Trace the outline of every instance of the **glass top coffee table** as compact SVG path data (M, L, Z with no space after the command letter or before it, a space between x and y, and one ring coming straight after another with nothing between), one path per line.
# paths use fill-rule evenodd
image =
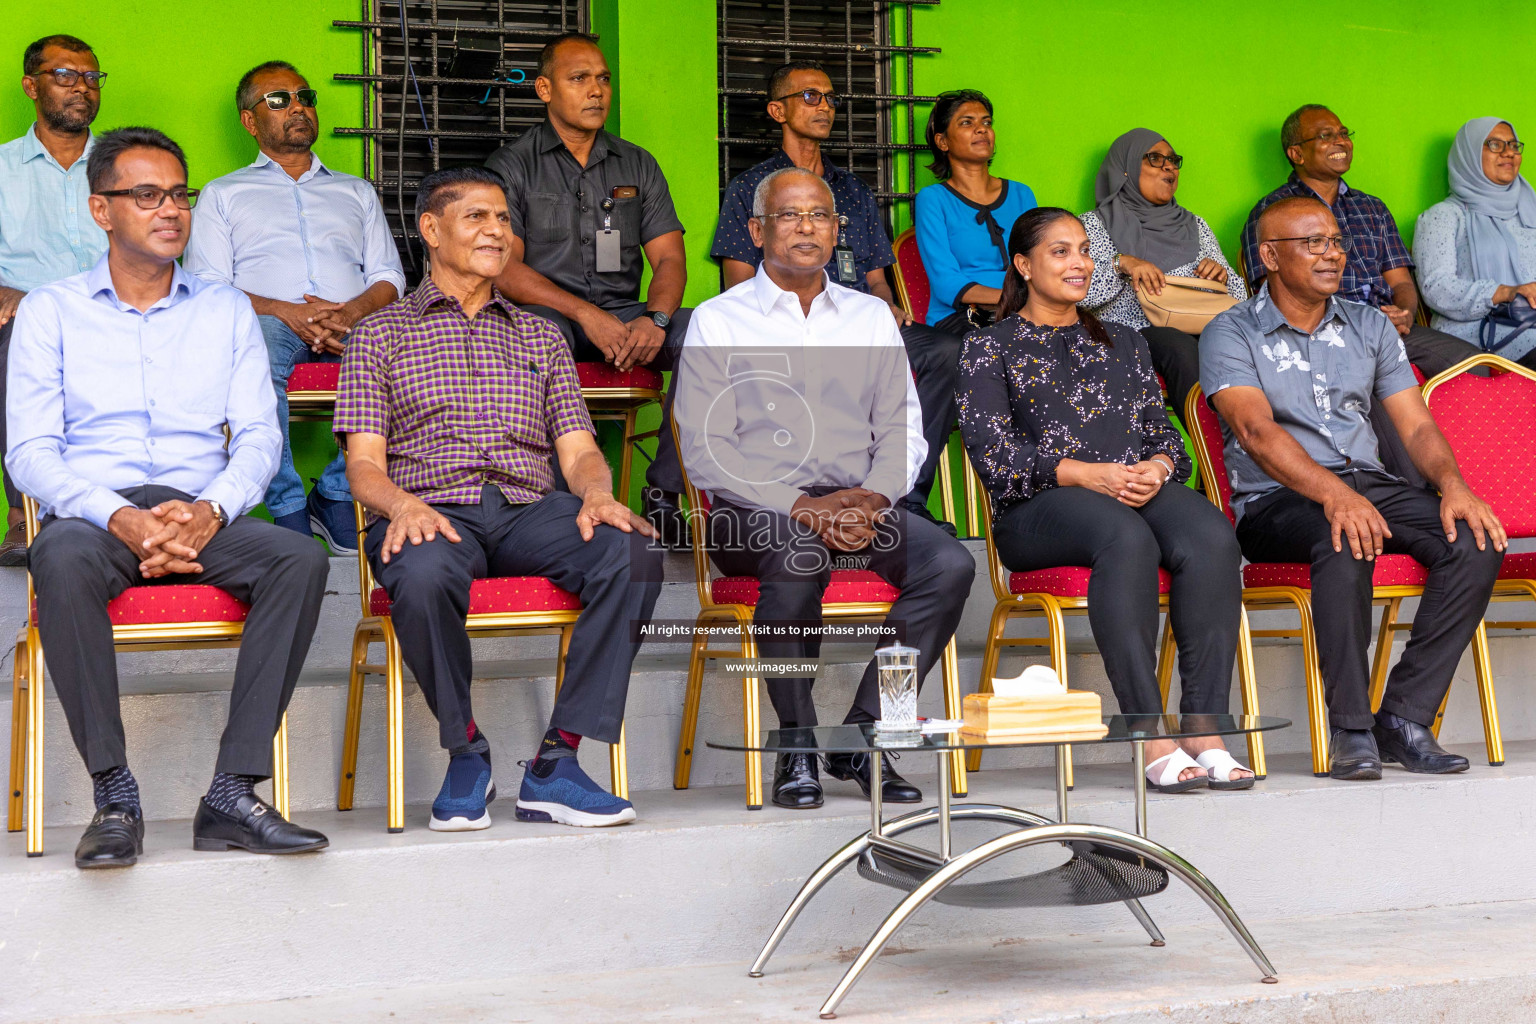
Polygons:
M757 745L730 740L707 743L720 750L769 753L930 753L937 756L938 805L885 820L881 800L881 757L871 757L871 828L837 851L809 877L781 917L748 973L757 978L795 920L819 890L848 863L856 863L860 876L907 893L876 930L819 1010L821 1019L833 1019L842 1000L899 929L929 899L955 905L990 908L1124 903L1158 947L1165 939L1139 901L1166 889L1169 875L1177 875L1202 898L1258 966L1267 984L1277 980L1272 966L1220 891L1188 861L1147 837L1145 745L1148 741L1213 736L1235 736L1287 727L1291 721L1278 717L1214 715L1105 716L1106 735L1096 738L1036 736L988 740L957 732L890 735L867 724L765 731ZM1055 747L1057 819L997 804L951 801L948 755L955 750ZM1065 752L1068 746L1131 743L1135 796L1135 832L1070 821ZM1028 875L962 884L967 873L1009 852L1046 844L1062 844L1072 852L1066 863ZM954 820L996 822L1012 829L959 854L952 849ZM898 837L922 828L937 829L935 849L917 845Z

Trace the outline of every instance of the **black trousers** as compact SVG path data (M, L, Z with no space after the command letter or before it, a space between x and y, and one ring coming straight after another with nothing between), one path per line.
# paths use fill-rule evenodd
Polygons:
M13 317L0 327L0 457L8 450L6 435L5 399L8 364L8 351L15 318ZM23 505L23 497L11 480L8 471L3 477L3 490L8 507L19 512Z
M1182 422L1187 395L1199 381L1199 357L1196 337L1172 328L1149 326L1140 330L1147 341L1154 368L1163 378L1169 401Z
M392 599L391 615L404 657L439 723L441 746L451 751L465 748L473 715L470 699L472 656L465 624L472 580L492 576L544 576L582 599L584 607L574 628L565 665L564 684L554 704L550 726L611 743L619 739L633 658L639 647L638 627L649 620L661 586L661 557L644 536L601 524L590 541L582 541L575 519L583 503L569 492L555 491L530 504L509 504L498 488L486 486L479 503L433 506L453 522L462 541L452 543L441 535L416 547L408 543L385 564L380 557L389 521L380 518L367 531L364 547L377 579Z
M759 655L766 658L819 658L821 639L813 631L822 624L822 595L830 581L832 553L810 529L776 511L743 509L718 498L708 520L711 554L717 566L727 575L750 575L760 578L760 594L754 617ZM919 650L917 673L919 685L937 662L958 625L975 575L975 561L963 545L930 521L907 513L899 504L889 511L880 536L866 548L869 569L902 591L886 619L900 641ZM765 685L782 728L807 727L817 725L811 678L769 678ZM875 661L870 659L844 722L877 721L880 709ZM803 638L789 638L773 631L799 626ZM807 488L812 495L826 494L838 488Z
M1216 507L1188 487L1169 483L1141 508L1132 508L1107 495L1079 487L1056 487L1008 508L993 525L1000 558L1011 572L1071 565L1090 567L1088 618L1122 714L1161 714L1163 710L1156 675L1159 612L1157 572L1160 565L1170 573L1169 611L1177 644L1181 684L1180 711L1185 714L1228 714L1230 688L1240 625L1241 555L1230 524Z
M242 515L215 533L198 557L205 571L195 576L173 574L146 581L138 572L139 555L110 533L82 519L47 517L28 553L36 590L39 626L46 662L76 745L92 773L127 764L108 602L130 586L160 586L197 583L217 586L250 605L234 673L229 714L215 770L268 778L272 770L272 741L308 652L324 594L329 565L324 549L309 537ZM192 500L189 495L165 486L146 486L118 492L141 509L170 499Z
M661 425L657 441L657 455L646 471L646 484L672 494L680 493L683 489L681 465L671 428L671 411L676 379L674 374L663 400ZM605 362L606 356L588 337L580 326L552 308L528 305L524 311L550 320L558 327L570 345L575 361ZM659 371L674 371L686 335L692 308L680 308L671 318L662 348L647 367ZM646 314L645 304L639 302L611 308L607 310L626 324Z
M957 415L955 394L959 376L959 359L964 336L915 322L902 328L901 333L920 402L923 434L929 450L908 500L926 506L938 465L945 452Z
M1455 543L1447 542L1440 519L1440 499L1432 493L1367 472L1345 472L1339 479L1373 503L1394 534L1383 543L1385 552L1411 555L1430 570L1405 652L1390 674L1380 710L1429 726L1450 686L1456 665L1485 612L1503 557L1490 543L1480 552L1470 529L1459 522ZM1335 728L1362 729L1372 726L1367 655L1371 629L1372 562L1353 558L1346 540L1342 552L1333 550L1330 527L1321 505L1286 488L1248 504L1236 530L1245 555L1252 561L1305 562L1311 565L1312 609L1331 725Z

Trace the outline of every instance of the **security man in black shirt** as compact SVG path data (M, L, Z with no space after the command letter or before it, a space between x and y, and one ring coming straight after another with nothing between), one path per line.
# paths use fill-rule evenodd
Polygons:
M638 366L671 371L685 337L690 309L679 309L687 282L683 233L664 175L652 154L603 130L612 99L611 72L591 35L569 32L550 41L541 52L535 91L546 106L548 120L494 152L486 164L508 184L512 256L497 283L501 293L528 311L552 320L567 338L577 361L603 361L624 372ZM676 498L682 487L681 469L671 434L669 392L658 442L658 456L648 470L643 509L670 546L689 543ZM644 302L639 295L645 262L653 273Z

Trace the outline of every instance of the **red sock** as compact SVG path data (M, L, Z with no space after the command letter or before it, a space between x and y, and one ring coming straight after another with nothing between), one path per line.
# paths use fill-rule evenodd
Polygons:
M571 733L557 728L556 731L564 742L574 750L578 749L582 738L580 735Z

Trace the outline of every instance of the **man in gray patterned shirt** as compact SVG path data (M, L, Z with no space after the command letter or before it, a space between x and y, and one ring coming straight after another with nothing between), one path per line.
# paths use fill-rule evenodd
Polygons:
M1396 761L1411 772L1444 773L1467 770L1467 759L1442 750L1429 728L1449 687L1457 662L1482 618L1506 548L1506 533L1490 508L1466 484L1444 437L1427 411L1396 329L1380 310L1336 297L1349 243L1326 206L1313 198L1286 198L1265 209L1259 221L1260 252L1267 274L1259 295L1215 318L1200 338L1201 380L1223 424L1239 541L1249 561L1310 563L1313 612L1331 725L1331 777L1341 779L1380 779L1382 760ZM1429 570L1410 642L1390 677L1379 712L1372 715L1367 662L1375 558L1385 552L1410 555ZM1369 414L1378 402L1396 428L1415 467L1440 491L1440 498L1383 469Z

